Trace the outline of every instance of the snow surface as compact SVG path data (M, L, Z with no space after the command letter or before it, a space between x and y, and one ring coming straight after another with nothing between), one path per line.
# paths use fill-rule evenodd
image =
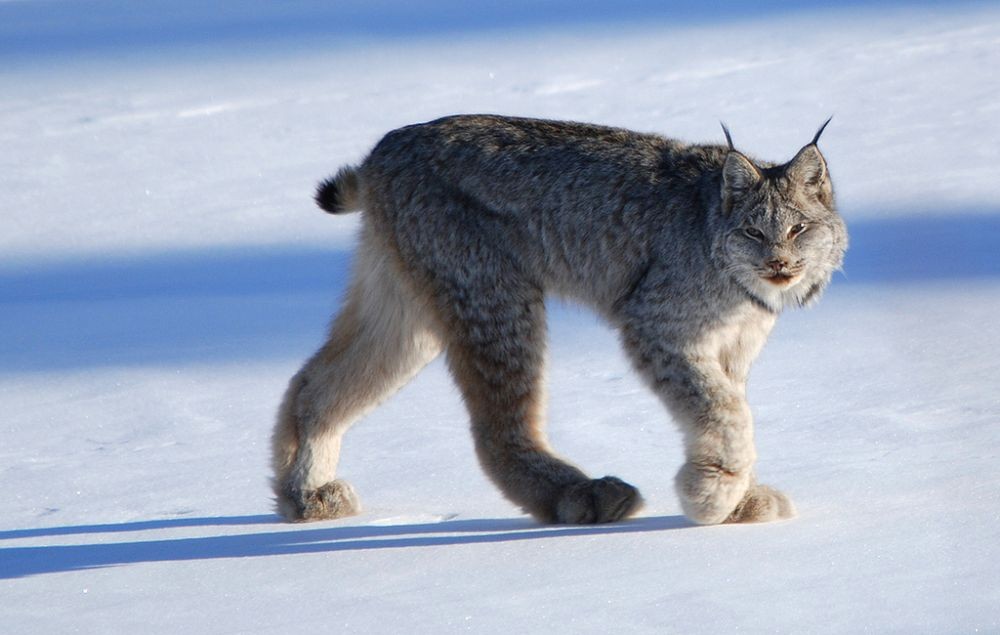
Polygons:
M480 11L450 0L418 12L402 2L344 2L344 21L326 2L248 3L15 1L0 2L0 490L0 622L4 633L123 632L165 633L380 632L1000 632L1000 474L1000 360L1000 128L1000 8L985 3L766 6L752 13L737 2L687 5L628 1L618 20L605 2L492 5ZM613 473L641 487L648 505L635 521L598 527L541 527L501 498L476 466L462 406L440 360L349 433L340 472L355 484L367 509L360 517L307 525L281 524L271 510L267 463L272 418L288 377L318 344L343 287L358 217L331 218L312 208L314 182L363 153L392 127L456 112L495 112L619 124L695 141L721 141L718 119L727 121L740 148L775 161L790 158L830 113L836 116L822 139L853 240L844 271L816 309L783 315L751 378L762 479L791 493L801 517L772 525L694 527L680 515L671 480L681 461L678 433L619 353L614 335L581 308L552 304L549 438L559 451L595 475Z

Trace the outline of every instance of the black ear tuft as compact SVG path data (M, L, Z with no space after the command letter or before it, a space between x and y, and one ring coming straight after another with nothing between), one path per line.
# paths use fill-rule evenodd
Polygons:
M831 115L821 126L815 135L813 139L809 145L816 145L821 135L827 126L830 122L834 116Z
M733 142L731 136L730 132L725 123L720 121L720 124L723 130L727 143L729 151L733 151L735 150Z

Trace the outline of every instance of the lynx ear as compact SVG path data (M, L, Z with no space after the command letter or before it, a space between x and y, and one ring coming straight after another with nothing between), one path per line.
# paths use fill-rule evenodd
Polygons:
M832 203L832 187L825 159L815 143L810 143L801 149L797 154L785 167L784 171L786 176L793 186L803 193L814 196L821 202L827 205Z
M727 155L722 170L721 194L723 211L727 213L731 210L734 203L758 184L762 177L760 172L748 158L736 151L730 151Z

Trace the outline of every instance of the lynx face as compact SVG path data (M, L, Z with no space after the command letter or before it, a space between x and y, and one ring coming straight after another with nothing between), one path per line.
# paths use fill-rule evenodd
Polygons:
M846 229L834 209L832 192L825 162L814 144L804 148L789 164L761 169L740 153L731 152L724 167L723 202L728 221L727 231L721 234L718 248L726 270L743 289L775 312L789 305L803 305L817 298L841 264L847 244Z

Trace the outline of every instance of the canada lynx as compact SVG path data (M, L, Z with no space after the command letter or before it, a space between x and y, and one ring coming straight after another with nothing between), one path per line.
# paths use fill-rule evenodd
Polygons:
M841 265L847 242L846 229L835 208L827 165L816 144L822 130L785 165L752 160L729 145L690 145L658 136L584 124L477 115L450 117L389 132L359 167L346 167L317 189L318 206L332 213L365 210L351 286L325 344L292 379L281 407L273 439L274 486L280 511L291 520L329 519L358 512L358 499L348 482L334 479L342 436L352 423L398 389L443 349L468 409L478 457L487 474L511 501L544 522L587 523L616 521L635 513L643 501L634 487L612 476L593 480L549 450L543 431L543 380L546 351L545 295L554 294L588 304L620 332L621 342L637 369L683 429L686 457L675 482L685 515L697 523L766 521L795 515L787 496L755 481L752 418L745 396L747 374L782 308L815 300Z

